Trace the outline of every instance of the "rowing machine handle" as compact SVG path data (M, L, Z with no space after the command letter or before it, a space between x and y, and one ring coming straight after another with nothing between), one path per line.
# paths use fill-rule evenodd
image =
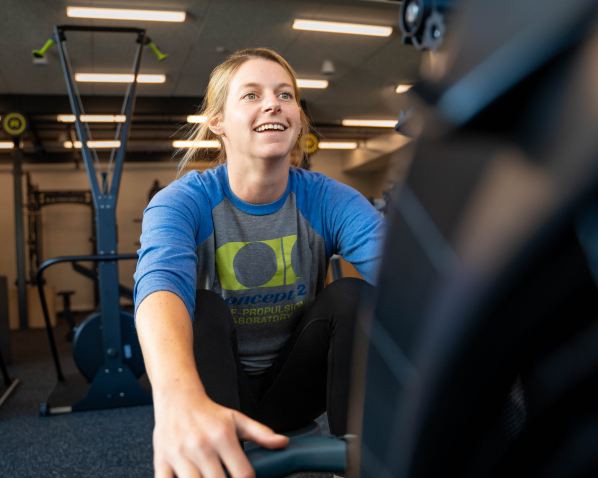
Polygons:
M343 473L347 466L347 444L344 439L329 436L323 437L293 438L284 449L270 450L260 447L247 451L247 456L255 471L256 478L281 478L299 472L313 471Z

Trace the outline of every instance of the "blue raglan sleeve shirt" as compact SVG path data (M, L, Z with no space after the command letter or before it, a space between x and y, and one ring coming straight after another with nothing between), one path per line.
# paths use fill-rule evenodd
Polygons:
M136 308L150 294L157 291L170 291L182 299L193 321L198 271L197 249L214 231L212 212L225 198L228 182L226 165L203 173L191 172L161 191L154 197L144 212L140 256L134 278L136 282L134 296ZM329 178L322 174L291 168L288 191L293 191L296 197L296 206L310 225L324 240L327 259L337 253L353 264L364 279L370 283L375 284L387 223L363 196L352 188ZM232 204L239 200L231 196Z
M146 296L157 291L169 291L180 297L185 304L191 317L193 316L197 275L196 269L197 265L196 246L200 228L200 208L197 198L192 197L193 189L188 187L188 181L178 181L156 194L144 212L139 259L135 277L134 297L136 309Z

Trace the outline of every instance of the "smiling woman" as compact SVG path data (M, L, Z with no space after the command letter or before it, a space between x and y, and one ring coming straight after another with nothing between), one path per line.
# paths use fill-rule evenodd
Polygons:
M214 69L211 75L204 101L196 115L206 116L206 121L195 125L190 134L190 139L196 142L208 140L218 140L222 146L216 159L219 164L224 163L228 157L226 146L221 135L214 133L210 125L213 119L225 117L225 108L230 94L235 85L231 85L231 79L236 76L237 71L250 59L273 63L273 65L268 65L269 69L279 69L285 78L281 86L289 89L282 94L289 96L284 100L296 106L299 114L300 129L294 142L291 155L304 156L301 146L301 136L309 133L310 128L309 121L300 104L300 89L297 83L297 77L293 69L286 60L277 53L269 49L263 48L254 48L239 51L230 56L227 60ZM191 148L186 151L179 165L179 172L183 171L186 165L199 156L212 157L209 152L201 148ZM264 85L248 84L243 86L250 90ZM252 100L257 99L257 93L247 90L248 95L253 95Z
M300 136L309 132L309 123L301 108L296 77L290 65L275 52L261 48L237 52L212 72L203 109L198 112L207 119L193 131L192 141L219 141L220 165L204 172L192 171L154 195L144 215L135 290L136 322L148 375L152 383L155 415L154 446L156 477L182 476L224 477L223 464L232 478L252 477L251 467L239 445L239 440L253 441L269 448L280 448L289 441L278 433L305 427L327 410L332 434L345 435L354 324L360 295L373 287L386 223L360 193L321 174L290 167L291 153L300 147ZM327 267L333 253L354 264L366 281L346 277L325 288ZM181 163L181 169L203 150L191 148Z

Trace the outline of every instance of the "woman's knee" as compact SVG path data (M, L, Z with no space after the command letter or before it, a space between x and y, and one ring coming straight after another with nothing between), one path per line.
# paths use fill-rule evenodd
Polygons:
M194 336L207 334L211 335L215 334L229 336L234 332L234 322L229 307L221 296L210 290L201 289L196 291L196 296L193 328Z
M334 306L335 309L357 312L359 304L363 298L374 290L374 286L370 284L362 279L351 277L347 277L336 280L324 288L317 297L321 301Z

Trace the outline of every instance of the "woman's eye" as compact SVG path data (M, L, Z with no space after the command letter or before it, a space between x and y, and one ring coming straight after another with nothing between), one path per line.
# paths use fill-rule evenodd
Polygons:
M256 99L257 97L255 93L249 93L244 96L245 99L252 100Z
M284 99L288 100L292 99L292 95L289 93L283 93L282 92L281 97Z

